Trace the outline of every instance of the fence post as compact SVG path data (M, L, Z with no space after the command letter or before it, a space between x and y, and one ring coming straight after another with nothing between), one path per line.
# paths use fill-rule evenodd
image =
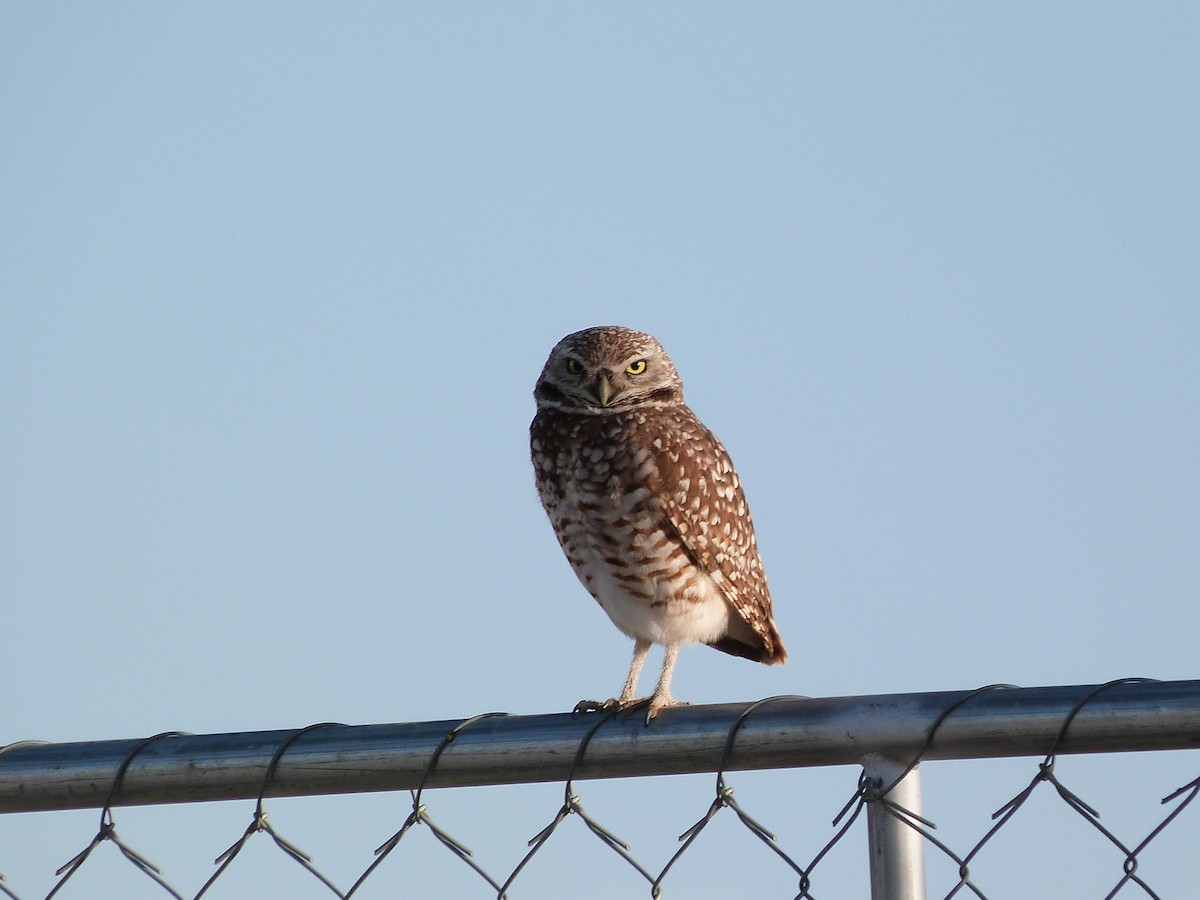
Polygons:
M880 800L867 803L871 900L925 900L924 848L922 835L888 810ZM868 789L884 790L905 772L906 765L881 756L869 755L863 760L864 774L869 783ZM919 816L921 812L920 774L918 765L907 773L886 796L887 801Z

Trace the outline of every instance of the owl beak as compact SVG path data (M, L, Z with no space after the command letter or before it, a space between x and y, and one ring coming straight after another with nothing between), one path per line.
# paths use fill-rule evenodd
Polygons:
M607 375L603 373L599 375L596 386L596 395L601 406L607 406L612 393L611 384Z

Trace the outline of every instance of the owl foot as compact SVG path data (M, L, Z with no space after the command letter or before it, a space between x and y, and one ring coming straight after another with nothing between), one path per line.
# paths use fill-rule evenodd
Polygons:
M638 701L638 703L648 703L648 708L645 723L648 727L652 720L656 718L663 709L691 705L686 701L676 700L668 696L664 697L653 696L644 701Z
M622 715L629 715L635 712L640 712L642 708L646 710L645 722L647 726L656 718L662 710L671 707L690 705L685 701L680 701L668 696L653 696L620 702L620 710Z
M574 716L600 712L604 713L618 711L623 715L628 715L646 708L645 724L649 725L665 708L691 705L686 701L682 701L669 697L650 697L628 700L608 699L603 701L595 700L580 700L571 711Z
M577 715L599 712L607 712L616 709L622 708L622 704L614 698L611 698L603 701L593 700L582 700L577 703L573 709L572 714Z

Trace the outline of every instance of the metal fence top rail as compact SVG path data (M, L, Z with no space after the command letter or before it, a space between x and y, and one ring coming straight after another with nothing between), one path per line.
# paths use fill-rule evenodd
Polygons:
M857 764L876 756L901 761L1200 748L1200 680L1161 682L1129 679L1104 685L1023 688L996 686L970 691L821 698L782 697L749 703L671 708L647 727L642 716L594 712L520 716L492 714L467 720L352 726L331 723L290 730L201 735L171 734L142 739L46 744L19 742L0 749L0 812L9 812L251 798L408 789L428 787L469 786L738 770Z

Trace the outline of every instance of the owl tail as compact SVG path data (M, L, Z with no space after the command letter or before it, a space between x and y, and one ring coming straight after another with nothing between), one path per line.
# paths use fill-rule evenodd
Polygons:
M767 630L766 635L755 635L761 639L753 644L728 636L709 643L708 646L731 655L770 665L786 663L788 657L781 638L773 623L769 621L764 623Z

